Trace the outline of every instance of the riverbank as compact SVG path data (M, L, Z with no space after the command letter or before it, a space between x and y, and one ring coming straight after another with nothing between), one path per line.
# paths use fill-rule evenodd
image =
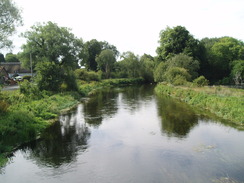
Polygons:
M220 86L214 87L198 87L194 88L186 87L174 86L163 84L158 84L155 90L157 94L162 95L167 95L176 98L189 104L209 111L217 116L236 124L242 127L244 126L244 93L242 89L238 89L228 88Z
M109 87L125 85L138 84L143 83L143 80L139 78L140 79L115 79L105 80L98 82L88 82L78 81L78 91L74 92L67 92L52 94L45 92L39 92L39 96L33 95L26 95L22 94L19 90L13 91L8 91L0 92L0 161L0 168L6 161L6 156L12 152L15 148L22 144L33 140L37 138L41 134L43 130L50 126L52 122L57 121L58 117L62 112L67 110L77 105L80 101L82 97L95 93L96 90L106 87Z

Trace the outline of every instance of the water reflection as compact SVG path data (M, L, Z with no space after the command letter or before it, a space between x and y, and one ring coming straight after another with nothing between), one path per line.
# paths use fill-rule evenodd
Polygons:
M79 106L77 110L70 113L71 114L64 115L60 117L60 122L56 123L48 129L42 134L42 139L38 141L31 143L28 147L23 149L24 151L29 150L29 158L33 159L39 163L37 164L42 164L46 166L57 167L61 166L64 163L69 163L75 160L78 153L86 150L87 146L87 142L90 136L90 130L83 121L79 114L82 106Z
M119 93L114 90L107 88L109 89L99 91L96 93L97 94L88 100L89 101L84 102L84 106L83 110L85 122L93 126L97 127L101 124L103 119L106 118L112 118L115 113L116 115L116 113L118 109L117 98L118 94Z
M144 85L140 86L132 86L124 88L122 98L123 103L125 104L132 113L134 113L140 109L142 101L143 102L149 100L152 98L152 95L154 91L154 85Z
M186 137L187 135L194 126L198 124L198 117L192 109L187 104L179 102L170 98L166 96L158 96L157 105L158 103L158 113L161 118L162 118L161 123L161 129L162 133L167 134L167 136L171 137L175 137L182 138Z

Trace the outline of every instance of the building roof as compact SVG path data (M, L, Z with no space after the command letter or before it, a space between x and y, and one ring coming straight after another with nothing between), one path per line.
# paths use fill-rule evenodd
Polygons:
M1 66L5 68L5 69L8 73L12 74L17 72L18 73L28 73L32 72L28 69L25 69L21 67L21 62L1 62L0 64L0 68Z

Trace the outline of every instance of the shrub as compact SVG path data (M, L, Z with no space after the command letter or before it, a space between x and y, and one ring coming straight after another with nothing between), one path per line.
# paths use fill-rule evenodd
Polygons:
M20 93L25 94L23 95L27 96L32 99L38 99L42 97L42 93L41 92L38 88L37 85L36 85L32 83L27 80L24 80L20 85Z
M204 76L201 76L199 77L194 80L193 81L194 85L201 87L202 86L206 86L210 83L209 82Z
M62 70L61 66L57 65L56 64L52 62L45 61L43 62L38 63L36 68L37 70L37 76L36 80L38 88L41 90L53 91L57 91L60 89L60 85L62 84L64 76L63 69Z
M2 100L0 100L0 114L6 113L8 109L9 105L6 101Z
M32 77L30 76L23 76L23 80L27 80L30 81Z
M84 81L100 81L101 79L101 74L100 72L88 71L84 69L77 69L76 71L75 69L75 74L76 78Z
M174 80L172 84L176 86L181 85L186 85L187 81L186 78L180 75L176 75L176 78L175 76Z
M191 79L191 75L188 73L186 69L177 67L173 67L169 68L165 74L166 80L168 82L173 84L176 81L174 80L180 79L181 81L186 80L184 81L189 81Z

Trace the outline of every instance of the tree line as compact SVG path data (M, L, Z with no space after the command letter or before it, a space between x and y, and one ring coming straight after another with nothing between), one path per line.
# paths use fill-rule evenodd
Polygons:
M157 56L153 56L146 54L139 56L129 51L124 53L120 53L115 46L105 41L99 41L95 39L85 42L80 38L76 37L68 27L59 27L56 23L50 22L34 24L29 30L21 34L26 39L26 43L22 45L22 51L15 55L10 53L5 56L0 53L0 61L20 61L24 67L30 68L30 56L32 59L32 65L37 74L36 80L40 89L47 90L59 90L62 85L67 88L74 89L76 75L87 74L91 73L97 75L96 79L119 78L133 78L142 77L147 82L167 82L176 85L183 85L189 82L196 82L200 81L206 84L239 84L243 83L244 75L244 45L243 41L231 37L209 38L205 38L201 40L196 39L184 26L168 27L160 32L159 41L159 45L156 49ZM0 34L6 38L1 40L1 47L7 47L11 45L6 36L1 29ZM22 22L20 18L12 17L17 22L10 26L14 27L18 25ZM10 31L9 35L14 33ZM4 0L0 5L4 4Z

